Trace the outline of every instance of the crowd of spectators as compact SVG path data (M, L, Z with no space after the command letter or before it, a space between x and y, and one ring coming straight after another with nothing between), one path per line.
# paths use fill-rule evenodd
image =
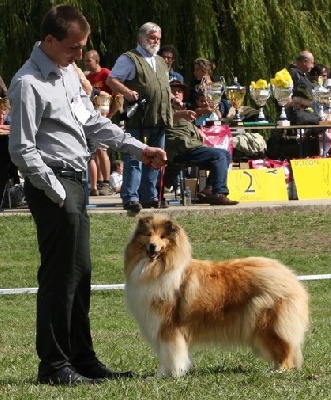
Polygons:
M214 105L211 99L208 99L206 87L219 78L214 62L202 57L195 58L192 63L194 79L190 82L185 82L183 71L177 70L180 65L180 56L175 46L171 44L161 46L161 28L153 23L146 23L139 29L136 48L123 53L112 68L102 67L100 54L94 49L86 51L81 65L76 67L82 86L91 97L91 101L96 105L97 98L109 98L108 108L106 114L108 118L120 119L119 125L140 141L163 148L167 145L166 150L171 153L171 141L166 141L167 128L179 123L174 115L181 110L194 111L186 117L190 124L192 120L197 127L205 126L212 113L216 113L218 119L228 117L231 104L224 93L218 105ZM138 213L141 208L167 208L167 204L160 196L160 173L149 169L134 158L126 154L112 153L104 143L95 144L88 140L91 156L88 166L89 196L118 194L120 192L124 208ZM313 89L325 80L330 78L330 71L326 65L314 62L313 54L306 50L301 52L289 68L294 83L293 99L287 104L297 108L314 106ZM6 86L0 76L1 113L5 119L1 125L0 142L1 157L0 180L0 203L8 181L21 182L17 169L10 159L8 151L8 143L10 116L10 108ZM111 166L119 156L123 162L123 184L120 191L113 187L110 180L112 170ZM171 82L185 84L181 104L173 93L175 86ZM134 108L135 103L138 103L137 111L128 118L121 117L124 109ZM167 79L162 78L166 75Z

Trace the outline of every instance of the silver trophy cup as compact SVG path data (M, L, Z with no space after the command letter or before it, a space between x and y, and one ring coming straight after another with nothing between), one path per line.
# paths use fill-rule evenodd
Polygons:
M259 108L259 114L257 120L257 122L267 122L267 120L264 113L263 108L266 104L268 99L269 99L271 93L270 90L270 84L268 84L267 88L254 88L251 86L249 87L250 91L250 94L253 100Z

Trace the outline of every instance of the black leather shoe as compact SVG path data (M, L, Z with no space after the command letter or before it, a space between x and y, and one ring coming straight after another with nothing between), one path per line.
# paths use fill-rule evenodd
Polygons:
M141 210L142 207L141 204L137 201L130 201L124 204L123 203L123 208L126 210L139 213L138 212Z
M103 382L100 379L88 378L76 372L73 368L68 367L64 367L58 370L57 370L50 374L46 375L39 374L37 379L38 383L42 384L59 385L63 385L74 386L82 384L94 384Z
M132 378L134 374L130 371L116 372L118 371L112 371L106 367L103 363L98 360L90 364L88 364L83 366L79 366L77 367L77 371L81 374L91 379L113 379L128 378Z

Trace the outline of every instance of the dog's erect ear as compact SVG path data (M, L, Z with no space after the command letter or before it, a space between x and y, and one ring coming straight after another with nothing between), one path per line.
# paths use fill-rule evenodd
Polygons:
M180 231L181 228L180 227L175 221L169 220L167 220L165 225L167 230L167 232L172 233L176 235L178 235Z
M142 224L143 225L150 221L153 217L151 216L143 216L145 217L140 217L138 221L138 224Z
M145 217L140 217L138 222L138 226L144 226L149 225L153 218L153 216L143 216Z
M149 226L150 226L151 222L153 218L152 216L144 216L139 218L138 223L136 229L137 232L144 230Z

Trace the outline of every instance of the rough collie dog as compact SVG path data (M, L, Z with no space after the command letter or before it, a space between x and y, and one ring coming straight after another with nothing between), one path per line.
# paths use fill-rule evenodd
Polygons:
M178 377L187 373L191 366L190 347L199 344L218 344L225 347L248 346L259 356L272 364L275 369L288 369L302 365L302 347L308 324L308 296L306 291L289 269L276 260L260 257L214 261L192 259L190 243L184 231L177 223L162 215L141 217L125 249L125 295L128 308L136 319L143 335L157 353L159 361L157 377L171 376Z

